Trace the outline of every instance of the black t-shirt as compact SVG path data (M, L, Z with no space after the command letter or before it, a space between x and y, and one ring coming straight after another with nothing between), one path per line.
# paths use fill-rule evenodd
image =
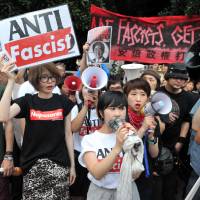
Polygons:
M171 93L167 91L165 87L161 87L160 90L161 91L165 93L171 98L176 101L179 106L180 112L179 118L172 124L167 124L166 122L165 130L162 135L161 137L162 139L163 145L171 149L172 150L174 150L174 146L176 143L180 135L181 125L184 122L191 122L191 118L189 114L189 113L194 104L198 99L191 93L187 92L183 90L180 93L176 94ZM162 120L162 115L161 118Z
M38 94L33 95L27 94L24 96L13 101L20 106L21 112L15 117L20 118L26 118L26 123L23 141L21 155L21 164L25 174L39 158L47 158L63 166L70 166L68 153L65 140L65 126L64 121L65 117L69 114L73 106L73 103L63 95L54 94L50 99L43 99L38 97Z
M0 161L2 161L4 156L5 150L5 136L3 127L3 123L1 121L0 124ZM0 100L2 96L5 88L4 86L0 85Z

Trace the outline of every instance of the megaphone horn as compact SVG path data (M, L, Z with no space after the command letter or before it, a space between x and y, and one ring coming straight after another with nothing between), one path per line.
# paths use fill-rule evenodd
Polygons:
M148 115L149 113L149 115L162 114L168 114L172 109L172 102L169 96L162 92L157 92L153 94L149 103L147 103L144 109L144 113Z
M71 76L66 77L64 81L64 84L65 86L69 91L70 92L80 91L82 84L82 83L81 79L76 76L71 75Z
M83 71L81 78L83 85L90 90L98 90L102 89L106 85L108 81L108 77L105 71L102 69L98 67L89 67Z
M143 71L145 66L142 64L133 63L131 64L126 64L121 66L122 70L123 69L125 73L125 81L128 82L130 80L140 77L141 75L142 69Z

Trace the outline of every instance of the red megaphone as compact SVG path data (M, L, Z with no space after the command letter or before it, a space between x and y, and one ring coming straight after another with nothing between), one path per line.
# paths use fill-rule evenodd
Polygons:
M75 93L76 91L80 91L82 86L82 82L81 79L76 76L71 75L71 76L66 77L64 81L65 88L66 87L69 91L69 93Z

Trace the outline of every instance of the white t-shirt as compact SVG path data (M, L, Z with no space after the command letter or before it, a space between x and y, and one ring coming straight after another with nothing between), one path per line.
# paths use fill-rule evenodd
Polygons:
M17 98L24 96L26 96L24 95L28 93L30 94L34 94L38 92L39 91L36 91L29 81L26 81L22 84L21 84L20 88L18 90ZM61 94L60 91L60 90L57 86L53 89L53 93L60 94Z
M79 163L85 168L85 164L83 159L83 155L87 152L91 151L96 153L97 159L100 161L106 157L110 152L114 146L116 142L116 134L114 133L108 134L102 133L96 130L93 134L87 135L83 138L82 143L81 142L82 149L81 153L79 157ZM112 168L102 179L98 180L89 173L88 172L88 177L90 181L97 185L97 186L109 189L116 189L118 184L120 174L120 170L123 158L123 153L121 152L119 156L117 158Z
M94 132L94 131L99 129L101 124L101 122L97 115L96 110L96 108L90 110L90 119L88 119L88 116L88 112L87 114L84 121L82 126L80 132L75 132L73 133L74 149L77 151L81 152L81 142L83 138L83 137L89 133L90 134ZM71 113L71 120L72 120L77 117L79 110L77 105L75 105L72 110ZM88 122L92 126L88 126L87 123ZM89 121L86 120L87 118L88 120Z

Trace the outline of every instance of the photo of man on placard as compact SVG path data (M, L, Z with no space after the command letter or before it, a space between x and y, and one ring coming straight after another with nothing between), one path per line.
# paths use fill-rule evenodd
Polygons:
M89 54L89 61L92 63L108 63L109 61L109 49L108 45L104 42L100 41L96 41L90 45Z

